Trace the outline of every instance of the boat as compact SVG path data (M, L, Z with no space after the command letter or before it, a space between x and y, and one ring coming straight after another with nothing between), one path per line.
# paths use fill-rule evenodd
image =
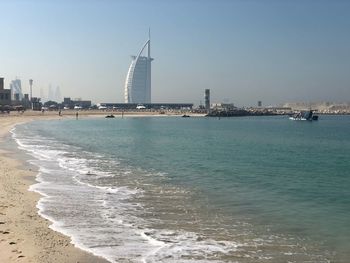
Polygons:
M104 118L114 118L116 117L112 114L108 115Z
M181 116L184 118L187 118L191 116L185 114Z
M292 116L289 117L290 120L303 121L316 121L318 120L318 116L317 115L313 115L313 111L311 110L307 111L301 111L297 113Z

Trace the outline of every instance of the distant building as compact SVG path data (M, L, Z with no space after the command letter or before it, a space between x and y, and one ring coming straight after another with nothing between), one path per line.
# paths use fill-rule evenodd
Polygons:
M19 102L20 100L20 94L19 93L15 93L14 96L14 101Z
M205 89L205 108L206 110L210 110L210 89Z
M258 101L258 107L262 107L262 101Z
M124 98L125 103L151 103L151 62L153 59L150 55L150 35L149 38L142 48L137 56L132 56L132 61L129 68L126 79L125 83ZM147 45L148 50L147 57L141 55Z
M60 88L58 85L55 90L55 97L54 95L55 100L54 101L58 102L62 101L62 98Z
M0 105L11 105L11 90L9 89L4 89L4 78L0 78Z
M65 107L69 107L69 109L72 104L72 109L74 107L73 102L70 98L71 97L64 97L63 104Z
M23 96L21 84L21 80L17 78L16 79L11 81L10 86L12 96L11 96L13 100L17 101L21 101L23 98Z
M90 108L92 103L91 102L90 100L71 100L71 98L69 97L65 97L63 101L63 107L67 107L71 109L72 109L76 106L82 107L84 109Z
M29 79L30 91L30 100L31 100L33 96L32 95L33 81L33 79Z
M48 101L57 101L54 99L56 99L54 95L54 91L51 85L51 83L48 88Z
M22 99L22 103L20 104L24 105L22 106L28 109L31 108L31 103L29 99L29 94L24 94L24 98Z
M148 110L167 110L165 109L172 110L191 110L193 107L193 103L145 103L141 105L143 106ZM133 103L100 103L101 106L106 107L110 109L125 110L134 110L141 104Z
M213 110L231 111L237 109L234 105L233 103L213 103L212 105L211 103L211 108L215 109Z
M41 110L42 106L41 99L36 97L32 97L31 100L32 110L39 111Z

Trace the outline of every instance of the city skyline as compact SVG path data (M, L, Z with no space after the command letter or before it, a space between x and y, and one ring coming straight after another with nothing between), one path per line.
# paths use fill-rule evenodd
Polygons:
M280 1L268 0L263 2L250 0L246 1L211 0L166 2L157 0L144 2L140 1L59 1L6 1L2 2L2 12L0 19L3 28L0 46L0 76L5 78L5 88L18 75L22 81L22 93L29 93L29 79L33 79L33 96L40 97L40 89L54 83L61 87L61 95L69 97L83 97L97 102L123 102L125 79L130 63L130 55L143 44L148 28L152 27L153 53L157 60L152 72L152 102L183 102L204 103L203 90L210 89L212 102L230 102L240 105L256 105L257 101L262 101L264 105L275 104L291 101L350 101L350 77L346 71L350 66L350 38L347 33L350 23L350 3L341 0L335 1Z

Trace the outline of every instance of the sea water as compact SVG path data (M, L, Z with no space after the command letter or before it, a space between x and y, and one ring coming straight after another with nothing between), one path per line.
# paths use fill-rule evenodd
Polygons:
M39 214L53 222L51 228L70 236L76 246L114 262L350 262L350 116L321 116L318 122L291 121L284 117L214 118L148 117L39 121L17 126L12 132L19 148L30 154L29 162L38 167L37 183L29 188L43 195L38 204Z

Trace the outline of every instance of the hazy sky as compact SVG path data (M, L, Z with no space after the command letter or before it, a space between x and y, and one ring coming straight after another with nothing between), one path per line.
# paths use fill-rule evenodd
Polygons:
M5 86L17 76L21 79L24 92L28 92L28 78L34 78L33 96L40 96L40 88L47 89L50 84L54 87L60 86L62 95L77 98L90 99L94 102L123 102L124 82L131 59L129 55L136 55L148 37L148 28L151 27L151 54L155 59L152 63L152 102L203 102L204 89L211 88L212 102L232 102L238 105L256 105L257 100L262 100L264 105L276 104L289 101L350 101L350 1L344 0L187 0L126 0L122 1L96 0L76 1L54 0L0 0L0 76L5 77Z

